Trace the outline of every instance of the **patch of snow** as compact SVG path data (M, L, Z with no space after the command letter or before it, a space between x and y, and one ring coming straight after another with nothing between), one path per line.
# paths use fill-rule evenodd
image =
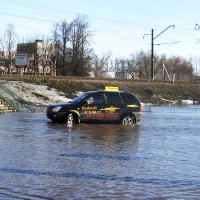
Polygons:
M184 104L190 105L194 104L194 101L192 100L181 100L181 103Z
M66 98L64 95L64 93L60 92L53 88L49 88L49 87L44 85L40 85L18 81L9 81L4 83L4 85L10 90L16 94L23 99L27 101L35 103L35 104L46 105L58 103L68 102L71 99Z

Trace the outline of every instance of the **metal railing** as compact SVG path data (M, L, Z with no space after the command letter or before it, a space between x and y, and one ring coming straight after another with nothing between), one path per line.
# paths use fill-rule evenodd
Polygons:
M8 89L7 87L0 83L0 98L15 108L16 111L21 112L29 112L33 110L31 109L34 105L33 103L26 101L13 92Z

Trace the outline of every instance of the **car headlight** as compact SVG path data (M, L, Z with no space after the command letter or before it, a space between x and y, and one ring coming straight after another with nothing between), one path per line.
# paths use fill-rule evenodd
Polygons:
M55 106L52 110L52 112L57 112L63 107L61 106Z

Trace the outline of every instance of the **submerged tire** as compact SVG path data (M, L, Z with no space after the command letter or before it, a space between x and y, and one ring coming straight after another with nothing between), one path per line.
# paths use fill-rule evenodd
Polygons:
M75 125L75 116L74 118L73 114L70 113L66 118L65 122L67 126L73 126L74 123Z
M127 115L123 115L121 118L121 124L126 125L132 125L136 124L136 121L134 116L129 114L125 114Z

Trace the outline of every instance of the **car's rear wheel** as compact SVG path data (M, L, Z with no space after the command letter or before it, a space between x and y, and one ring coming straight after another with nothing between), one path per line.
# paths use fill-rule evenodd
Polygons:
M121 124L126 125L132 125L136 124L136 121L134 116L129 114L125 114L127 115L123 115L121 118Z
M66 125L69 126L73 126L74 123L75 125L75 116L74 118L73 114L69 113L71 114L68 114L65 120Z

